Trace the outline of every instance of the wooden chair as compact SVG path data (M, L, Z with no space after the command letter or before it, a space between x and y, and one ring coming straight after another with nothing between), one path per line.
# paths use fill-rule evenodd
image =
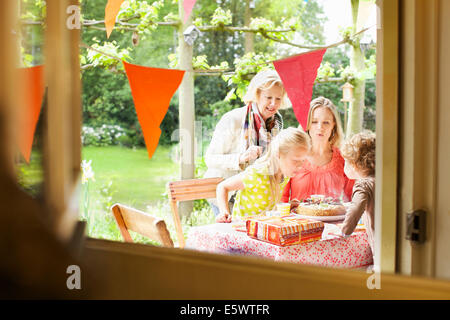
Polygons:
M174 245L164 220L158 218L141 211L119 204L114 204L111 208L112 211L123 238L127 242L133 242L130 233L127 231L130 230L138 233L160 243L165 247L174 247Z
M204 199L216 198L216 189L218 184L224 180L223 178L206 178L202 179L194 179L177 181L168 183L168 194L171 206L180 249L183 248L185 244L182 228L177 206L177 202Z

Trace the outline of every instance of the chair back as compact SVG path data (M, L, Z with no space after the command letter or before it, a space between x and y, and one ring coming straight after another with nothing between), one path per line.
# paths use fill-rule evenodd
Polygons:
M136 209L120 204L114 204L111 209L123 238L127 242L133 242L130 234L128 230L130 230L140 234L152 240L160 243L166 247L174 247L174 245L164 220L158 218Z
M172 210L176 230L180 249L183 248L185 243L180 218L178 213L177 202L204 199L216 198L216 189L218 184L224 180L223 178L205 178L201 179L193 179L170 182L168 184L168 194Z
M223 178L206 178L202 179L194 179L177 181L173 182L169 182L168 186L169 190L169 196L172 201L185 201L203 199L216 198L216 189L218 184L224 180Z

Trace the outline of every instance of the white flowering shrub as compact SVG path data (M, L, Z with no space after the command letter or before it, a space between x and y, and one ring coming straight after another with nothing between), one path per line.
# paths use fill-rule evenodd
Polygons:
M103 125L100 127L96 128L85 126L83 125L81 139L82 137L82 144L85 146L103 146L116 145L120 143L121 137L126 136L126 131L118 125Z

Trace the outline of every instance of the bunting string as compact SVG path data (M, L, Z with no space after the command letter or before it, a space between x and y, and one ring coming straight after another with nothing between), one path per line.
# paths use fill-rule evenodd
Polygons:
M255 66L261 66L270 64L280 60L283 60L310 53L319 50L332 48L341 45L350 41L349 39L353 38L367 31L377 25L373 25L357 32L349 37L338 42L333 43L329 45L320 46L314 47L310 47L311 49L307 51L300 53L283 57L273 60L266 61L261 63L255 64ZM185 72L193 72L199 75L212 75L231 74L235 72L235 68L229 68L227 69L213 69L205 70L199 69L189 70L185 70ZM116 56L109 54L97 49L90 46L84 43L81 43L80 46L86 49L91 50L104 55L121 62L124 60Z

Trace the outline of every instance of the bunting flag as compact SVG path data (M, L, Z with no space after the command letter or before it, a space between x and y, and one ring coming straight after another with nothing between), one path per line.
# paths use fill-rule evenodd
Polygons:
M196 0L185 0L183 1L184 13L184 24L187 21L196 2Z
M317 76L317 71L322 61L323 56L327 50L325 49L309 52L273 62L274 66L282 81L285 89L290 100L296 117L305 131L309 107L312 96L314 82Z
M120 8L124 0L108 0L107 4L105 8L105 25L107 36L108 39L115 25L116 19L117 16L120 10Z
M131 64L122 61L128 78L135 107L138 119L141 126L150 160L155 151L161 134L160 125L164 118L168 110L171 99L181 83L184 75L185 71L145 67Z
M43 66L37 66L33 67L20 69L24 95L19 119L20 123L21 133L19 145L20 150L27 163L29 163L30 159L33 140L41 109L44 92L44 80L43 76L44 68Z

